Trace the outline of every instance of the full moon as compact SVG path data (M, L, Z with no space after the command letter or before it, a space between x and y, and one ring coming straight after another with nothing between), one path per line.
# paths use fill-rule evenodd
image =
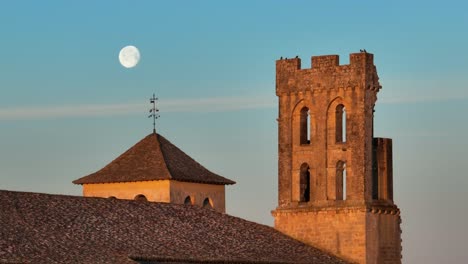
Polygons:
M122 48L119 54L119 60L122 66L126 68L131 68L135 67L138 63L140 59L140 53L138 49L134 46L127 46L123 48Z

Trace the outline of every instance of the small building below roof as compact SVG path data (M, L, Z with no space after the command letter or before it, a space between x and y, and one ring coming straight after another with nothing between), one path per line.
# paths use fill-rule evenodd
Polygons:
M83 185L83 195L89 197L95 197L142 200L180 204L190 204L213 208L218 211L225 212L225 185L235 184L235 182L209 171L162 136L156 133L152 133L143 139L103 168L96 172L76 180L72 183Z

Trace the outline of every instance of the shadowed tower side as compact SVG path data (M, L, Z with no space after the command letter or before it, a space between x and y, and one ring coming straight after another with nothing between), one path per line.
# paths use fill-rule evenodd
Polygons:
M272 213L275 218L275 228L286 234L306 243L325 250L351 261L361 263L401 263L401 246L400 211L393 202L392 169L392 140L385 138L373 138L373 114L378 92L381 88L372 54L365 52L350 54L350 65L339 65L338 55L316 56L312 57L312 69L301 69L301 62L299 58L279 60L276 63L276 93L279 99L279 109L278 128L279 137L278 152L279 156L278 165L278 207Z

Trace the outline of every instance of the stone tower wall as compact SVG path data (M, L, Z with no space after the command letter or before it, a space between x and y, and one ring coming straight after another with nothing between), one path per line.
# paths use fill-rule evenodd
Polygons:
M373 107L376 100L376 94L380 87L375 67L373 63L373 55L368 53L350 54L350 65L338 65L338 55L320 56L312 57L312 69L301 69L301 62L300 58L281 60L277 61L276 93L279 98L279 184L280 188L279 199L279 206L297 202L297 191L295 186L291 186L290 175L297 175L301 164L305 162L310 166L313 190L317 190L310 195L314 201L331 200L335 195L334 186L326 184L334 179L327 179L327 175L333 177L334 173L327 173L335 170L337 161L342 160L346 162L347 173L350 180L348 188L350 199L357 200L369 200L371 196L372 160L370 155L366 154L372 152ZM335 120L334 115L335 108L338 104L342 104L346 107L347 140L343 143L336 143L334 139ZM311 144L300 144L299 139L300 112L303 107L307 107L310 112L311 126Z
M374 216L372 210L382 210L394 216L400 212L393 202L392 179L392 143L390 139L373 138L373 112L380 86L372 54L363 52L350 55L350 65L339 65L338 55L316 56L312 57L312 68L302 70L300 58L277 60L276 65L276 93L279 99L278 131L279 135L278 150L278 182L279 192L277 209L273 212L276 228L293 237L347 259L361 263L384 263L375 261L382 258L385 250L370 243L370 239L377 240L386 245L400 245L399 217L387 218ZM394 259L387 259L385 263L400 263L400 255L391 253L386 255L399 255ZM390 232L395 236L382 236ZM378 227L371 229L372 224Z
M353 208L345 208L336 210L305 210L278 211L275 215L275 227L280 231L307 244L311 245L331 253L354 263L366 263L366 214L365 209Z
M401 243L401 230L400 226L401 222L399 211L395 210L390 210L387 208L375 208L370 210L366 215L366 246L367 256L366 263L381 263L386 264L401 263L401 254L402 250Z

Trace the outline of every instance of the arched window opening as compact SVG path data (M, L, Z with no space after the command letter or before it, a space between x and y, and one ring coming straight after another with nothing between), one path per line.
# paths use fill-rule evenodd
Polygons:
M346 200L347 194L347 186L346 167L346 163L342 161L338 161L336 168L336 200Z
M343 118L342 123L343 121L342 130L342 142L346 142L347 140L347 115L346 108L343 107Z
M310 144L310 126L311 122L310 121L310 115L309 110L307 107L303 107L301 110L300 115L300 144Z
M343 173L343 187L342 185L343 193L343 200L347 200L347 175L346 164L344 164Z
M137 195L134 199L137 201L143 201L141 202L147 201L147 199L144 195L141 194Z
M336 125L335 123L336 130L335 134L336 136L336 143L342 143L346 142L346 136L347 132L346 125L346 110L343 104L339 104L336 108L336 117L335 115Z
M213 208L213 206L211 200L209 198L205 198L203 202L203 208Z
M310 200L310 172L309 167L307 163L305 163L301 165L300 172L300 197L299 201L302 202L309 202Z
M192 200L190 196L187 196L184 201L184 204L187 205L192 205L192 203L193 205Z

